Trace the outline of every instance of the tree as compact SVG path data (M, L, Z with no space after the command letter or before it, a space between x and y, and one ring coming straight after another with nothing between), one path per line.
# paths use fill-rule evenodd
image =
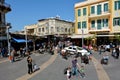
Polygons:
M96 34L94 34L94 35L86 38L87 42L87 45L92 43L92 40L95 39L96 39ZM94 44L95 44L95 43L94 42Z
M120 35L118 34L116 34L115 37L117 40L117 44L120 44Z

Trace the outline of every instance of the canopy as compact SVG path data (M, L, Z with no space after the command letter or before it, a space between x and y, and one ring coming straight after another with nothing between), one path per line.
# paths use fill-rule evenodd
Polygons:
M12 38L15 42L20 43L24 43L27 41L25 39L20 39ZM27 40L28 43L29 42L33 42L31 40Z
M68 37L75 38L85 38L94 36L94 34L83 34L85 35L80 34L82 35L78 34L77 35L73 35Z

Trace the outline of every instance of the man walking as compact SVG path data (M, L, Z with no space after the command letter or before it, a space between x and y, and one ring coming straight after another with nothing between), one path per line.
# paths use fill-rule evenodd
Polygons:
M74 59L72 61L72 74L78 76L78 68L80 68L80 66L79 65L76 57L74 57Z

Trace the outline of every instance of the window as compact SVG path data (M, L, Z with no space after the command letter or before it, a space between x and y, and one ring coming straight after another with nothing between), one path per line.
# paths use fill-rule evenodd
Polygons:
M83 16L87 15L86 14L86 8L83 8Z
M56 26L56 31L59 32L61 31L59 29L61 28L57 27Z
M72 49L72 47L69 47L69 49Z
M67 28L65 28L65 32L67 32Z
M69 27L68 31L70 35L71 32L71 29Z
M44 32L44 28L42 28L42 32Z
M91 9L91 14L95 14L95 6L92 6Z
M95 21L93 21L95 20L91 21L91 28L95 28Z
M105 3L104 6L104 12L107 12L108 10L108 3Z
M101 19L97 20L97 29L101 29L101 20L99 20Z
M82 28L86 28L86 21L83 21L82 24Z
M97 13L98 15L101 14L101 5L97 5Z
M73 48L73 50L76 50L76 48Z
M113 4L115 4L114 8L116 9L114 10L120 10L120 1L115 1L115 3Z
M51 26L51 33L54 33L54 27Z
M103 19L103 27L108 27L108 19Z
M118 18L114 18L113 21L113 25L116 26L120 26L120 17Z
M81 11L82 10L78 9L78 16L81 16Z
M39 28L39 32L41 32L41 28Z
M81 29L81 22L78 22L78 29Z

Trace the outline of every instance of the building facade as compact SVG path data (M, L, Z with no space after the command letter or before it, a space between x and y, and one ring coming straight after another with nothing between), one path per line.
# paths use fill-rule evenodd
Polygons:
M28 34L39 36L54 35L59 35L57 36L62 35L69 35L74 33L74 23L69 21L62 20L58 17L54 17L56 18L41 19L37 21L39 22L37 24L29 25L25 26L25 30L26 29Z
M6 13L7 13L11 11L10 5L6 3L5 4L5 0L0 0L0 45L3 46L5 45L3 44L7 42L4 42L7 40L6 29L6 25L7 27L6 22L6 18L5 17Z
M82 31L84 31L84 35L87 34L87 35L90 34L95 34L97 38L97 42L105 43L111 40L111 41L113 40L115 35L118 34L120 34L120 0L86 0L83 2L76 3L74 7L75 11L75 34L83 34Z

